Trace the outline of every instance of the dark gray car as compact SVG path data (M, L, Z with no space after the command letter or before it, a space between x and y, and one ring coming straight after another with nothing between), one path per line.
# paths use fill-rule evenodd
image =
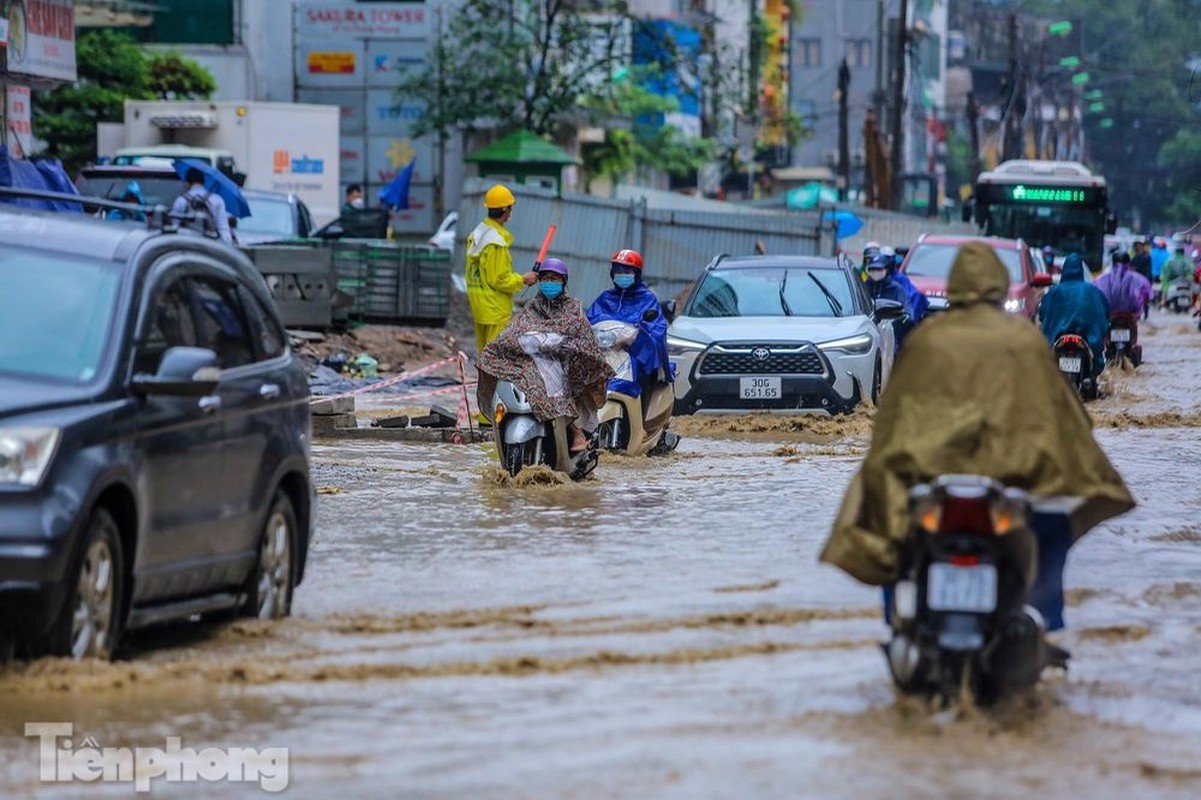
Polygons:
M189 231L163 232L130 222L100 221L76 214L26 211L0 205L0 528L0 649L73 656L112 656L128 629L225 609L269 619L289 614L293 588L303 576L312 523L313 493L309 475L309 398L306 371L291 351L265 282L241 251Z

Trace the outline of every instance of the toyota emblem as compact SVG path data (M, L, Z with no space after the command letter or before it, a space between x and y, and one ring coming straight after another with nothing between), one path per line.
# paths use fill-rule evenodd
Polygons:
M772 353L767 347L757 347L751 353L754 359L758 361L766 361Z

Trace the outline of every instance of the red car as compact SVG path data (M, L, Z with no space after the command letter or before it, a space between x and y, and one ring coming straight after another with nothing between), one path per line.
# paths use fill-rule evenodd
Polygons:
M950 270L960 246L968 242L979 241L991 245L1010 274L1010 290L1004 306L1007 313L1034 318L1042 294L1052 283L1051 275L1043 271L1028 245L1022 239L1006 239L991 237L939 235L923 235L906 255L901 267L915 286L927 296L932 311L945 310L947 306L947 281Z

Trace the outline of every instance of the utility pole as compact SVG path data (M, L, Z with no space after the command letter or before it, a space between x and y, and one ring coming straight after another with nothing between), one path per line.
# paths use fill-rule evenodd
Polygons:
M838 126L839 172L838 189L840 201L846 202L848 193L850 180L849 127L849 104L850 70L845 56L839 68L838 79Z
M434 195L435 217L439 222L445 217L446 163L447 134L442 113L442 107L446 93L445 80L445 53L442 44L442 15L440 6L436 11L435 63L437 87L436 92L439 111L438 148L438 168L434 183Z
M875 88L872 96L874 113L877 120L884 120L884 103L886 95L884 85L885 42L886 38L885 17L885 0L877 0L875 71Z
M1002 134L1001 160L1007 160L1020 157L1020 154L1015 154L1015 136L1018 100L1018 26L1016 13L1010 13L1008 20L1008 35L1009 55L1008 88Z
M907 28L908 8L909 4L908 0L900 0L893 68L893 105L890 111L890 130L892 137L890 152L891 194L889 201L891 210L898 210L902 204L902 186L901 175L903 168L903 115L905 103L906 61L908 32Z
M970 153L970 160L969 165L971 182L974 188L976 180L981 170L980 144L979 133L979 109L973 92L969 92L967 96L967 106L966 110L969 135Z

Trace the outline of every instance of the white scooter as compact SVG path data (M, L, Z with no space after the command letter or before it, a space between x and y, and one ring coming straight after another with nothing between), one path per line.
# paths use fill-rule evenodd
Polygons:
M1187 278L1181 278L1170 283L1164 290L1164 306L1176 313L1183 313L1189 310L1193 304L1192 291L1192 281Z
M608 450L632 456L667 454L678 446L681 437L669 430L675 400L673 383L658 374L648 381L642 396L638 397L608 388L604 406L600 409L598 433L600 446ZM609 364L613 368L616 378L632 381L633 375L628 349L638 336L639 327L616 320L604 320L593 325L593 330Z
M598 459L595 420L577 419L589 440L589 446L583 452L570 454L569 418L560 417L548 422L537 420L524 392L510 381L499 380L491 404L495 447L501 463L511 476L516 476L524 467L543 464L579 482L595 469ZM555 396L566 391L566 382L561 363L549 355L561 339L557 334L527 333L520 337L523 348L535 361L549 394Z

